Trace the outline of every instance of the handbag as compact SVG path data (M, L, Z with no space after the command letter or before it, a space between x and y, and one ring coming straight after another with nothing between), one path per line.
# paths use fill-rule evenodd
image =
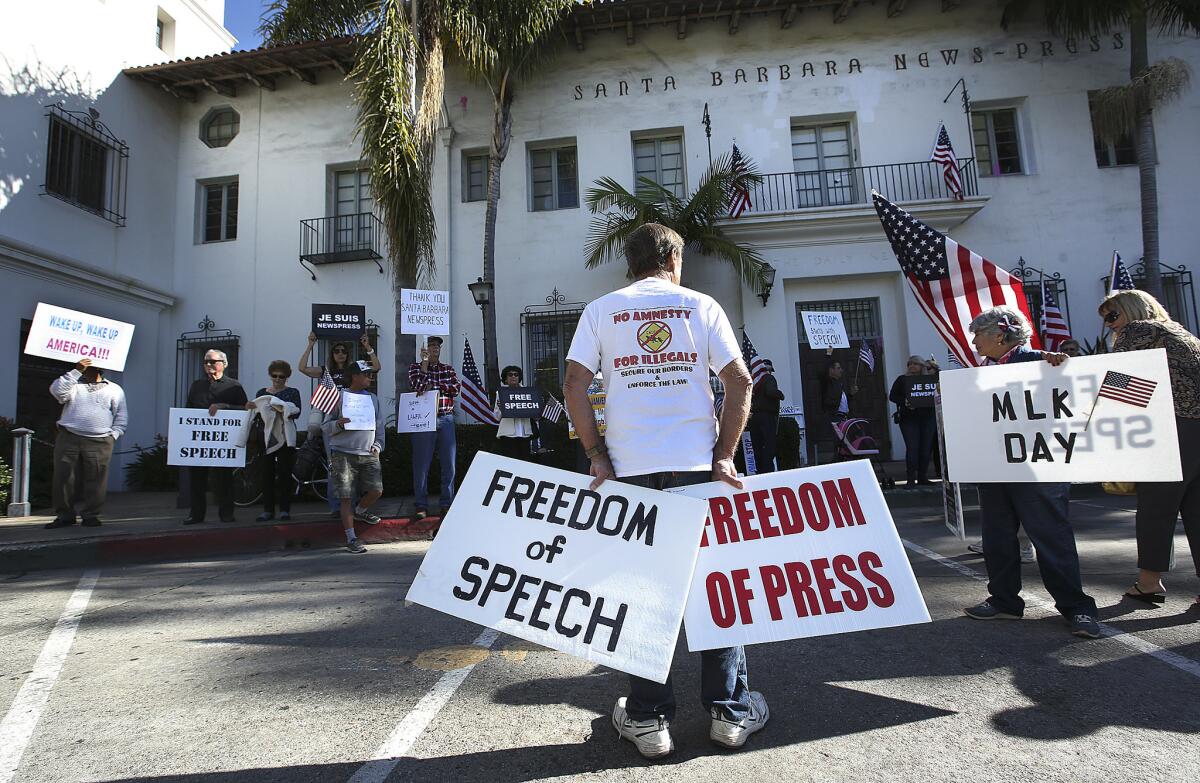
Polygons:
M1108 494L1120 496L1127 496L1136 495L1136 482L1102 482L1102 488Z

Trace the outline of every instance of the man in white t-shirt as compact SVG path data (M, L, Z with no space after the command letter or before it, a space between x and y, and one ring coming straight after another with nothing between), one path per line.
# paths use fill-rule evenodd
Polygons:
M644 224L630 235L624 248L633 284L592 301L585 309L576 328L568 356L564 393L567 410L591 464L592 489L608 478L659 490L719 480L741 487L732 458L748 417L752 382L735 335L722 308L712 297L680 286L683 242L678 233L660 224ZM725 747L738 748L768 721L769 711L761 693L749 691L744 650L741 646L702 652L702 702L711 715L710 739ZM618 699L612 717L614 727L647 758L667 756L674 748L668 728L676 707L670 679L665 685L631 675L629 696ZM606 441L599 436L586 390L599 370L606 383ZM718 374L727 392L719 423L715 415L709 369Z

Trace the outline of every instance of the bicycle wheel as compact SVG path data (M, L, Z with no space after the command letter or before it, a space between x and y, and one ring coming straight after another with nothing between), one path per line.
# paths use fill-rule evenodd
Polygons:
M307 484L309 488L317 498L323 501L327 500L329 492L329 473L328 466L322 459L314 465L312 476L310 480Z
M247 463L245 467L235 469L233 475L233 490L235 506L246 507L256 503L262 498L261 479L262 466L260 460L256 458Z

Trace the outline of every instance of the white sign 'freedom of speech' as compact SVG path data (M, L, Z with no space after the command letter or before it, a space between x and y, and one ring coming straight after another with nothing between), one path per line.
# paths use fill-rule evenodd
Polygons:
M437 390L430 390L420 394L414 393L401 393L398 400L397 427L397 433L413 433L436 432L437 422L437 413L439 393Z
M237 445L238 432L252 412L245 410L218 410L214 416L209 416L207 410L190 408L171 408L169 414L168 445L168 464L182 466L223 467L243 467L245 463L246 447Z
M608 480L595 491L587 490L591 477L478 452L459 491L408 592L406 599L602 665L662 683L667 680L708 505L701 501Z
M842 313L835 311L802 311L801 313L810 347L817 349L822 349L827 347L840 348L850 348Z
M38 303L24 350L26 354L75 363L87 357L94 366L119 372L124 370L134 331L134 325L44 303Z
M1180 481L1182 476L1172 392L1165 350L1159 349L1070 358L1057 368L1044 361L1014 363L943 373L940 377L949 480L962 483L1023 482ZM1127 389L1108 387L1116 399L1099 394L1109 372L1113 381L1133 384Z
M406 334L433 335L449 335L450 304L449 291L444 291L417 289L402 289L401 310L402 321L401 333Z
M694 651L928 622L929 614L887 506L868 461L858 461L744 477L742 491L718 481L671 491L708 500L709 514L685 614L688 649Z

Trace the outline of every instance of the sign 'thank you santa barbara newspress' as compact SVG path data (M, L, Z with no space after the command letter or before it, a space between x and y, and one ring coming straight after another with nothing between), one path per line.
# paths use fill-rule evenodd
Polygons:
M707 509L705 502L608 480L591 492L590 477L478 452L435 541L431 545L406 599L614 669L662 683L668 676Z
M449 335L450 303L449 291L444 291L417 289L402 289L401 308L401 333L421 335Z

